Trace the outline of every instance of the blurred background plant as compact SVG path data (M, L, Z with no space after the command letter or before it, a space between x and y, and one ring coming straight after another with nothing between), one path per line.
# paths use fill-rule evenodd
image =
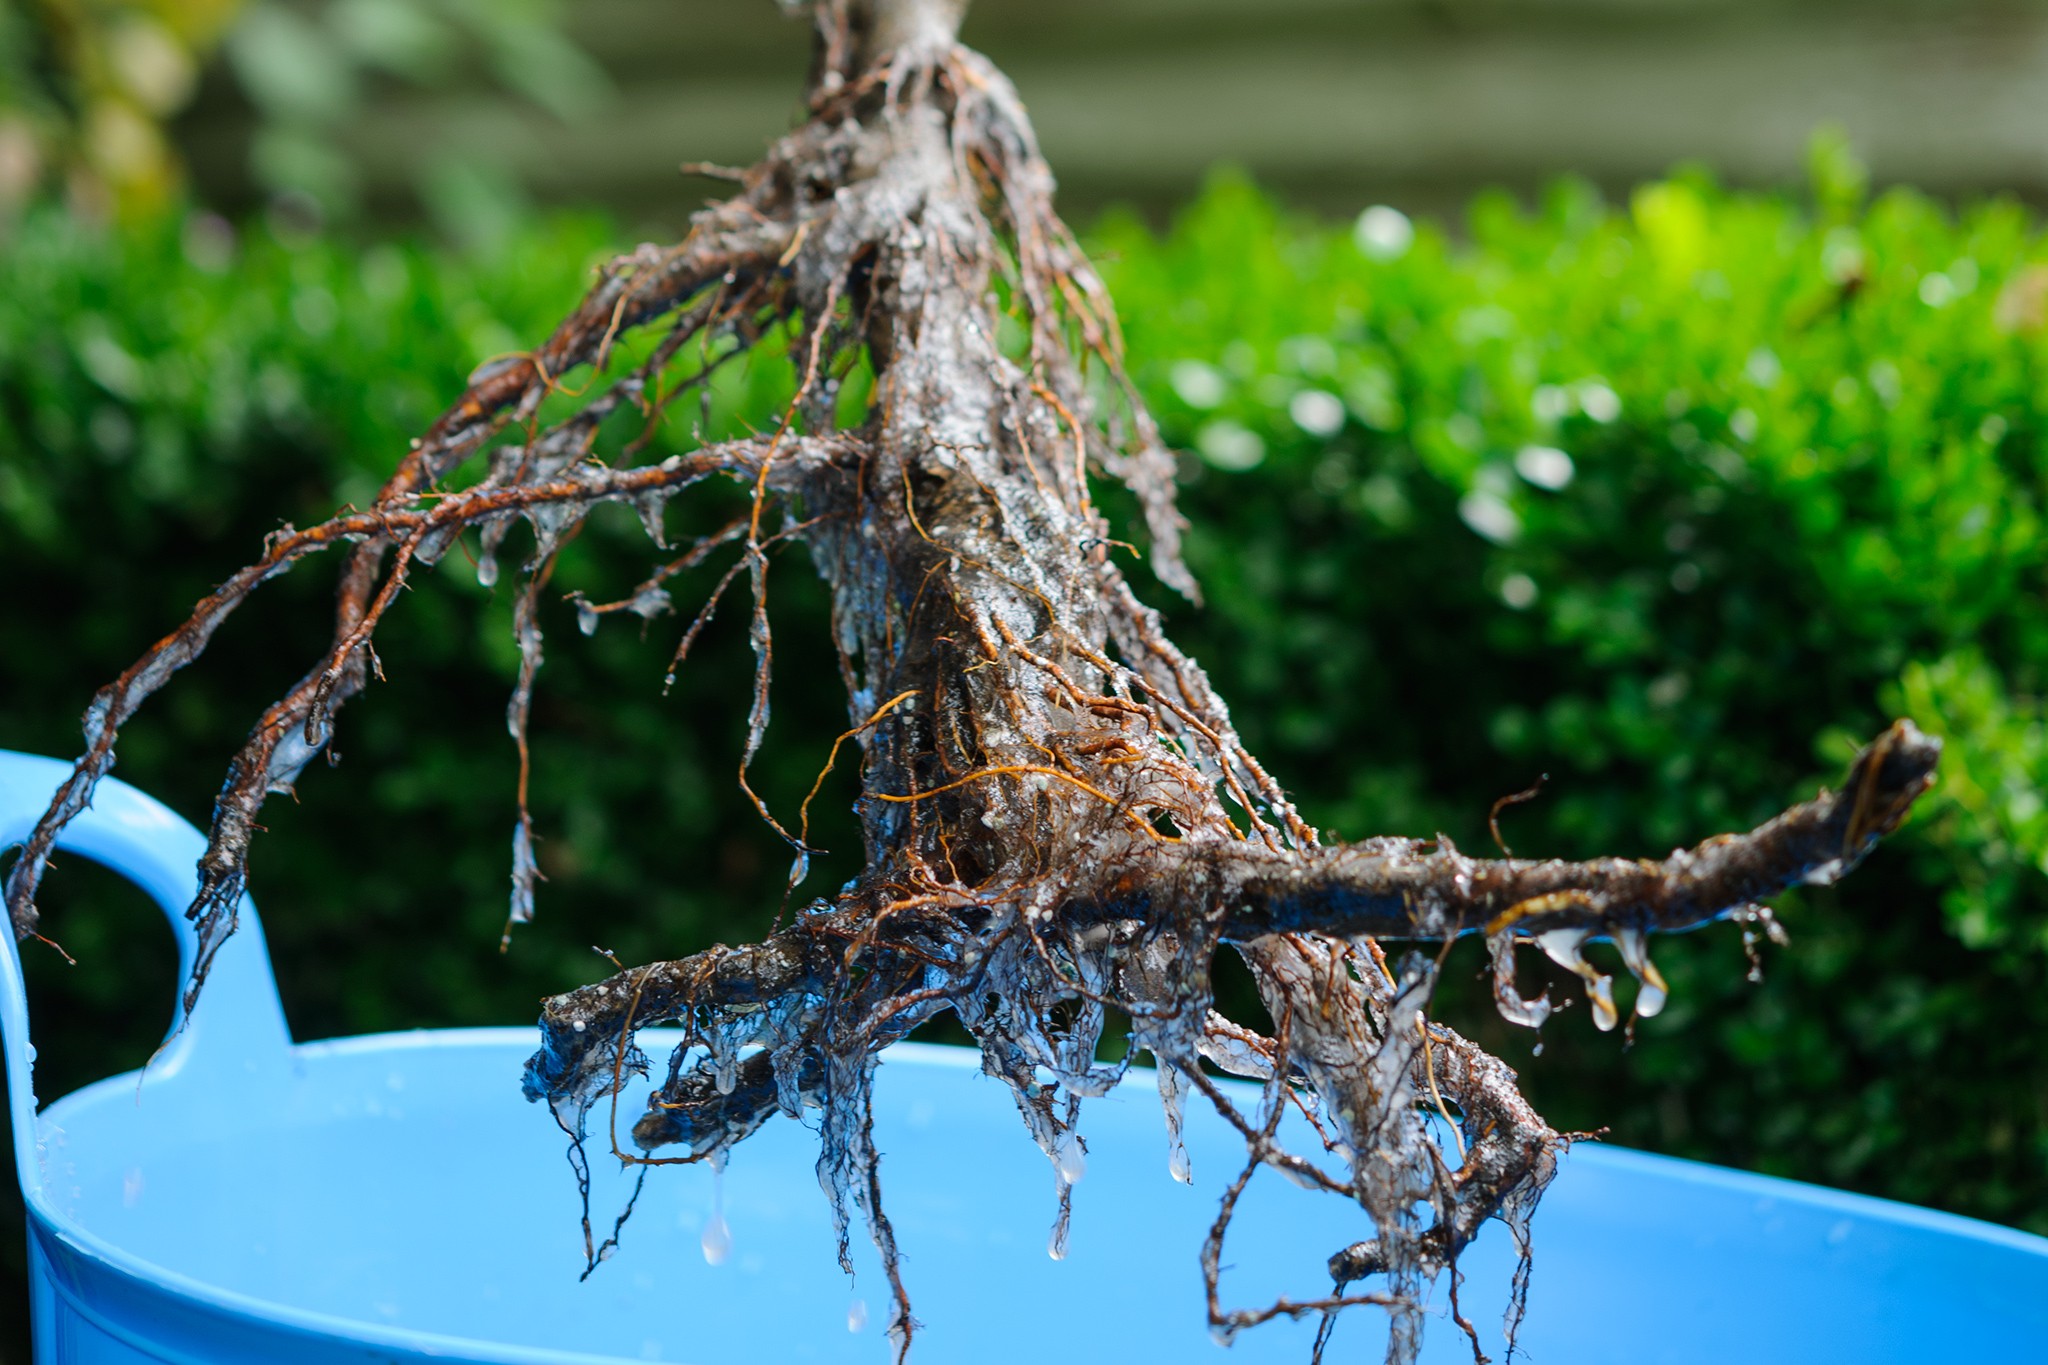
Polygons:
M1519 854L1650 853L1764 816L1837 773L1854 737L1903 712L1950 742L1934 798L1862 876L1784 900L1793 940L1754 980L1733 927L1661 948L1675 1002L1624 1045L1572 1009L1536 1040L1493 1019L1476 950L1454 955L1441 1012L1517 1064L1533 1101L1561 1128L1608 1125L1618 1142L1846 1186L2048 1231L2048 714L2048 545L2048 235L2027 203L1951 185L1941 198L1870 172L1838 134L1771 142L1776 188L1728 188L1698 167L1659 175L1587 154L1598 180L1500 172L1518 193L1367 178L1318 162L1249 158L1285 200L1231 171L1166 190L1117 169L1159 148L1137 133L1088 141L1059 113L1094 97L1032 68L1032 16L983 0L971 34L1017 71L1085 207L1129 184L1141 207L1078 215L1123 315L1138 380L1183 461L1190 556L1210 605L1170 607L1172 633L1210 667L1251 743L1321 825L1348 835L1442 832L1482 849L1491 802L1549 773L1545 794L1502 817ZM677 50L636 0L564 8L426 0L147 6L37 0L0 15L0 624L0 747L70 755L84 701L285 520L364 499L475 365L539 338L640 226L673 227L694 200L666 157L748 158L791 102L804 45L762 2L693 8L694 61L739 69L711 92L741 133L681 120L647 175L662 205L621 189L602 212L531 206L565 192L546 167L660 122L624 49ZM593 942L640 961L758 935L781 896L781 849L731 790L748 656L743 617L716 623L668 698L660 685L677 622L575 636L562 601L535 715L541 916L499 956L514 759L501 716L514 664L509 605L451 557L389 623L383 682L343 718L339 770L311 775L256 850L254 882L298 1036L527 1019L538 997L605 972ZM76 862L51 881L49 924L84 967L28 955L45 1096L143 1060L172 997L170 941L139 896ZM280 580L124 738L120 773L202 823L226 755L321 641L331 582L316 567ZM824 639L824 596L802 571L778 574L776 731L756 777L774 809L800 801L844 717ZM662 439L680 445L775 412L788 366L768 356L721 373L707 406L673 414ZM1148 91L1143 62L1228 81L1183 49L1137 51L1129 5L1044 3L1077 33L1128 43L1104 81ZM595 521L561 566L560 588L617 597L635 581L640 528ZM827 885L858 855L844 787L818 801ZM411 159L387 157L386 101L457 99L464 117L407 113ZM728 15L773 33L776 95L750 104L754 69L773 64ZM1328 6L1273 0L1271 27L1300 39ZM1238 5L1208 26L1263 69ZM1392 47L1469 42L1383 18ZM0 1359L23 1349L22 1304L10 1294ZM109 161L101 136L149 153Z
M566 122L587 120L602 108L611 87L602 68L563 33L561 6L554 0L22 0L0 12L0 216L15 213L47 182L60 186L72 214L89 220L130 219L170 208L187 179L171 125L193 104L210 69L220 100L246 103L246 174L281 209L300 218L350 217L362 207L363 176L343 133L394 83L436 87L466 80L495 90L501 103L523 102ZM455 238L490 238L505 232L525 206L517 176L489 159L430 148L417 160L413 187L421 207Z
M0 12L0 212L17 211L47 175L64 182L75 211L103 216L117 209L131 213L162 209L178 185L177 160L161 124L188 102L196 87L200 63L234 15L235 0L177 6L93 6L81 0L30 0Z

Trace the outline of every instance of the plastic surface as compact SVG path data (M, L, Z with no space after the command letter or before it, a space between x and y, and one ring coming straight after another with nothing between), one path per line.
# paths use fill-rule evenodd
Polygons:
M290 1046L251 907L193 1020L137 1086L132 1074L96 1084L35 1114L18 959L0 951L0 1015L22 1186L29 1212L39 1362L289 1362L886 1361L887 1289L858 1227L853 1285L837 1269L812 1132L776 1119L740 1149L721 1181L704 1167L654 1169L618 1253L585 1283L576 1191L559 1132L517 1088L531 1029L420 1032ZM1570 1157L1535 1221L1537 1262L1522 1343L1534 1362L2010 1361L2041 1358L2048 1335L2048 1240L1924 1210L1627 1151L1584 1145ZM906 1045L891 1052L877 1083L885 1197L923 1329L915 1362L1306 1361L1313 1324L1281 1321L1244 1333L1226 1356L1207 1340L1196 1257L1221 1187L1242 1164L1242 1143L1198 1102L1188 1106L1194 1188L1171 1181L1151 1073L1083 1110L1089 1170L1076 1191L1070 1256L1047 1258L1054 1174L1022 1130L1008 1095L962 1051ZM1368 1232L1356 1210L1265 1173L1253 1184L1224 1255L1226 1299L1242 1306L1321 1290L1325 1255ZM110 780L65 845L131 876L167 909L181 937L200 836L158 804ZM1467 1252L1462 1304L1496 1359L1511 1256L1498 1227ZM65 770L51 761L0 753L0 845L22 838ZM601 1237L633 1183L608 1156L599 1109L592 1211ZM1379 1359L1385 1326L1369 1308L1343 1318L1330 1359ZM1464 1336L1442 1315L1429 1325L1427 1360L1471 1361ZM731 1231L724 1264L706 1264L706 1224L720 1214ZM622 1131L639 1108L630 1093L619 1109Z

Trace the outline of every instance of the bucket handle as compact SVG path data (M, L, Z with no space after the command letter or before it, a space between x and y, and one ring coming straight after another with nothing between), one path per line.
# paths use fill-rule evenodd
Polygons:
M246 893L238 906L238 930L218 949L204 990L190 1018L185 1018L181 991L165 1045L148 1065L146 1079L151 1085L200 1072L221 1073L221 1085L248 1088L256 1078L279 1074L288 1061L291 1042L259 920ZM198 948L197 931L184 914L198 890L197 862L205 847L205 836L169 808L118 779L107 778L98 783L92 803L61 833L55 848L97 861L135 883L165 911L177 943L181 984L189 978ZM24 1189L33 1187L36 1100L32 1088L33 1057L19 953L10 933L0 955L0 1016L11 1117ZM0 851L25 841L47 808L53 792L71 773L71 765L54 759L0 750Z

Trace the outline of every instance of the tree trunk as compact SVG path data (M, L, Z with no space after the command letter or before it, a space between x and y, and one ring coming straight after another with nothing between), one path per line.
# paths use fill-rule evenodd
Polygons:
M652 515L694 481L723 473L752 489L751 513L616 604L579 604L587 619L665 606L664 579L728 542L751 592L755 657L746 760L767 727L769 545L800 538L832 590L834 639L862 764L863 875L762 943L637 968L548 1002L525 1086L580 1141L588 1108L644 1066L635 1030L676 1021L689 1031L632 1135L647 1160L715 1160L776 1114L821 1113L820 1173L844 1242L857 1207L893 1281L892 1338L907 1351L914 1326L884 1205L868 1107L878 1051L942 1010L956 1014L1062 1176L1054 1245L1063 1245L1081 1102L1116 1083L1128 1063L1095 1060L1112 1012L1156 1059L1172 1132L1186 1092L1198 1089L1246 1134L1249 1157L1204 1252L1212 1326L1224 1336L1269 1318L1378 1302L1393 1317L1391 1360L1414 1358L1424 1289L1490 1216L1507 1220L1524 1255L1508 1326L1512 1336L1528 1262L1528 1218L1565 1144L1519 1096L1511 1069L1426 1015L1436 968L1419 953L1391 963L1380 942L1489 934L1502 1013L1533 1026L1550 1008L1514 991L1513 944L1528 938L1583 977L1603 1028L1618 1018L1608 983L1579 953L1589 938L1612 938L1642 983L1634 1008L1652 1014L1664 996L1644 936L1742 912L1788 883L1832 880L1856 863L1930 782L1938 747L1902 721L1860 756L1847 784L1757 830L1653 862L1474 861L1439 838L1325 847L1244 745L1200 667L1175 649L1114 560L1112 530L1090 500L1091 477L1122 482L1143 509L1155 577L1191 597L1172 489L1174 462L1127 378L1110 300L1052 207L1053 184L1012 86L954 38L964 0L818 0L811 115L675 246L622 256L543 347L484 373L404 459L375 507L303 532L289 529L93 702L83 757L8 884L17 932L34 932L33 894L51 840L110 764L116 729L260 583L326 546L351 542L332 650L262 719L229 770L193 910L210 951L231 930L258 808L326 745L336 709L366 683L373 630L411 571L478 526L486 571L515 520L535 533L515 614L524 663L510 713L520 752L541 646L537 599L562 536L596 504L628 500ZM746 345L786 318L799 320L800 391L774 434L639 466L591 459L597 425L623 404L657 415L676 392L660 379L687 340L730 333ZM1217 1281L1229 1208L1261 1165L1360 1203L1377 1235L1331 1257L1335 1289L1246 1311L1223 1306ZM560 376L585 363L603 372L618 333L643 324L665 329L654 355L545 432L527 425ZM1210 965L1225 944L1252 969L1278 1036L1263 1037L1212 1010ZM1283 1090L1313 1112L1350 1169L1339 1181L1272 1138ZM1203 1065L1266 1080L1266 1117L1239 1113ZM534 875L522 777L512 919L531 914ZM863 355L876 376L864 413L839 423L841 375ZM1423 1105L1456 1110L1463 1154L1442 1152L1422 1124ZM778 822L746 783L741 788L804 863L805 824ZM467 491L425 497L479 456L488 472Z

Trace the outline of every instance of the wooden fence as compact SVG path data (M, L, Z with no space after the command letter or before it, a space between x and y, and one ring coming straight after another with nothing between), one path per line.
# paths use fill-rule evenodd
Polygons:
M1295 198L1340 211L1380 199L1423 210L1450 208L1482 184L1527 190L1566 171L1618 188L1692 158L1746 184L1795 180L1810 131L1827 122L1845 127L1881 181L1907 181L1954 196L2006 190L2048 198L2048 4L2016 0L976 0L966 36L1010 71L1032 109L1069 206L1082 212L1117 198L1159 207L1184 198L1213 163L1232 161ZM431 148L484 158L515 171L547 199L603 202L651 225L674 226L710 187L675 173L680 158L746 162L790 120L807 58L807 34L767 0L572 0L572 31L609 69L618 92L607 113L576 128L504 111L502 103L459 90L391 99L351 130L375 187L402 187Z

